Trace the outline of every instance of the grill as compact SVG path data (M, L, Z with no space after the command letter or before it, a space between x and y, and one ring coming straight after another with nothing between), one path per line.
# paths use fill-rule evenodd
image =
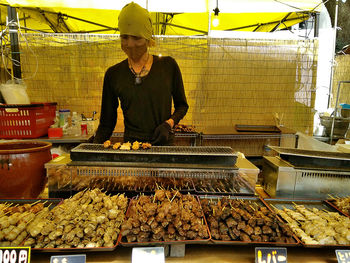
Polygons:
M161 188L166 189L175 189L185 192L195 192L194 179L225 180L231 187L226 189L228 194L238 194L240 190L247 194L254 195L254 191L238 173L238 169L235 165L237 156L230 147L219 147L201 146L197 147L185 146L176 146L172 147L162 146L155 146L150 149L144 150L115 150L112 148L105 148L100 144L91 144L83 143L71 150L71 160L61 172L66 176L58 176L56 172L54 176L49 176L49 193L53 193L52 197L58 197L70 195L77 191L84 189L97 187L112 192L126 192L128 196L133 196L143 192L153 192L157 189ZM66 194L59 195L62 190L66 192Z
M150 149L145 150L141 149L135 151L133 150L115 150L112 148L105 148L100 144L89 144L83 143L71 150L71 160L77 162L126 162L149 163L168 163L197 164L207 164L227 166L234 166L237 158L237 156L230 147L215 147L199 146L195 147L187 146L175 146L171 147L167 146L154 146Z

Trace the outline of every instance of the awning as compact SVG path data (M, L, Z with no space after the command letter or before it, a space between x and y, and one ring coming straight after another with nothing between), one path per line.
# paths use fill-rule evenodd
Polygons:
M134 0L151 12L154 24L155 34L174 35L192 35L207 34L209 30L255 31L264 32L269 32L282 29L306 20L313 14L318 12L324 7L321 0L203 0L179 0L175 1L153 0ZM16 7L21 27L25 30L36 30L46 32L70 32L75 33L79 32L100 33L118 33L118 16L121 8L130 1L90 0L16 0L0 0L1 10L1 22L2 26L6 25L7 5ZM218 7L219 11L220 25L214 29L209 22L214 16L213 9Z

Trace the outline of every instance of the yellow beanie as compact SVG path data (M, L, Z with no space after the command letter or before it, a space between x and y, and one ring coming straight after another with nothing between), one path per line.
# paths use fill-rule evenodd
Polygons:
M121 35L130 35L144 38L151 41L152 44L154 44L153 32L152 21L150 15L148 11L137 4L132 2L123 7L118 18L118 27Z

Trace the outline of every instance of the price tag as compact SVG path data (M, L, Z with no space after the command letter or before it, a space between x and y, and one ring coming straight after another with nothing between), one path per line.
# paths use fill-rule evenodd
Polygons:
M280 248L260 247L256 247L255 250L255 263L287 263L287 249L285 248Z
M0 263L29 263L30 261L30 247L0 247Z
M86 261L86 255L84 254L80 254L76 255L65 255L55 256L51 256L50 261L50 263L85 263Z
M139 248L133 248L132 253L132 263L165 263L164 247L143 247Z
M350 263L350 250L337 250L335 251L336 253L336 258L337 256L338 263Z

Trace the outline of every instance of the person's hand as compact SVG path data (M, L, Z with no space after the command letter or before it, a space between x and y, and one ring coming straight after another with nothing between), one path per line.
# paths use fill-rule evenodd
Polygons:
M153 145L164 144L168 141L169 137L169 132L170 134L171 129L170 125L166 122L164 122L158 126L155 130L152 138L152 142L151 142Z

